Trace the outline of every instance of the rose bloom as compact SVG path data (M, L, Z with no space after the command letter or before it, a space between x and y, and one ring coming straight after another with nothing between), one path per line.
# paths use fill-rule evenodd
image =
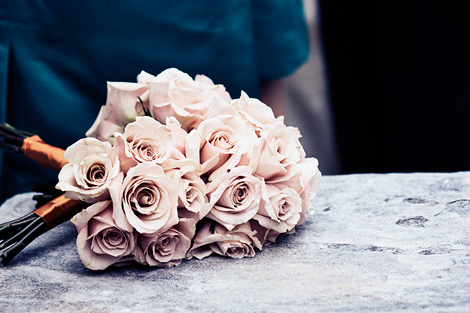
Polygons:
M242 224L229 231L221 225L213 221L208 220L197 233L195 237L193 246L188 253L187 258L190 259L194 257L202 259L214 253L224 256L235 258L251 257L255 257L255 248L261 250L262 246L256 235L255 237L256 232L252 230L249 223Z
M87 202L95 202L105 200L109 195L107 191L112 179L117 176L120 170L120 164L116 152L108 142L102 142L93 138L85 138L78 141L66 149L64 156L69 162L63 167L59 173L59 181L56 188L66 192L66 197Z
M205 204L201 210L200 215L201 218L205 216L218 222L231 231L237 225L242 224L253 218L259 209L262 198L262 193L264 186L264 182L259 178L252 175L252 168L245 166L241 166L232 169L227 173L216 178L213 182L209 184L208 191L209 203ZM267 202L267 199L262 200Z
M238 165L243 155L249 151L251 143L256 140L256 135L252 126L238 117L229 115L221 115L221 116L203 121L196 130L191 131L186 138L186 156L201 164L203 172L210 175L208 180L211 181L228 170Z
M151 266L168 267L179 265L186 256L186 254L191 245L191 241L194 236L196 229L194 220L185 218L181 218L177 224L166 230L149 235L139 235L138 243L141 248L135 257L137 261L142 264L147 264Z
M167 117L174 116L182 125L185 130L189 130L197 126L202 120L207 118L209 114L221 114L225 111L236 112L230 103L231 99L230 96L223 85L216 85L207 77L203 75L197 75L194 81L189 75L174 68L171 68L164 71L155 77L145 72L141 73L138 77L138 81L149 85L149 94L150 112L155 119L163 123Z
M296 169L291 166L297 163L305 157L305 153L299 141L300 133L297 128L287 126L281 123L273 125L268 125L260 132L260 136L263 140L262 148L258 157L253 157L252 164L256 165L256 174L262 177L267 181L274 182L285 180L289 178L297 173Z
M136 246L137 240L132 227L125 219L118 222L122 227L117 225L112 215L113 207L112 203L109 201L97 202L74 216L71 221L75 224L78 232L77 241L77 249L80 257L84 265L88 268L94 270L102 270L114 264L115 265L130 256Z
M255 233L256 238L259 240L262 246L266 246L274 243L279 239L288 234L293 234L295 231L295 227L290 230L282 233L275 230L274 229L266 228L260 225L258 221L254 219L253 219L249 221L251 228Z
M261 226L270 229L272 229L280 233L283 233L290 230L296 226L300 219L300 215L302 211L302 200L298 193L292 188L273 185L275 184L266 184L266 189L269 200L264 206L261 206L258 212L253 218L259 222Z
M240 98L232 101L232 105L236 108L242 118L253 124L256 130L261 130L265 126L271 124L273 125L278 124L283 124L284 120L283 116L275 118L274 114L271 108L259 100L255 98L250 98L246 93L242 91Z
M313 207L311 202L316 195L321 181L322 175L318 168L318 160L315 158L305 158L298 163L297 166L300 170L302 174L300 178L301 179L302 189L300 196L302 200L302 209L300 219L298 225L302 224L305 220L307 216L306 213L309 212L313 215Z
M177 119L173 117L167 117L166 122L166 126L169 131L170 129L170 132L172 136L173 141L173 145L182 155L186 155L185 148L185 139L188 134L184 129L182 129L181 125Z
M178 199L178 187L174 180L167 177L161 167L157 165L148 163L141 163L130 169L122 182L122 173L118 178L114 180L109 189L115 209L113 214L116 216L124 214L128 222L141 234L148 233L154 233L162 229L168 228L178 223L177 209Z
M127 125L123 134L117 134L116 141L114 147L118 153L121 165L121 169L126 173L130 168L135 166L140 163L147 163L156 164L163 166L169 159L173 150L173 145L172 136L169 130L162 124L150 117L145 116L143 117L137 117L136 121Z
M136 116L140 115L144 115L142 104L139 100L139 98L143 99L148 98L148 85L139 83L115 82L108 82L107 87L108 91L106 105L102 106L97 118L91 128L87 131L86 135L104 141L109 141L116 132L122 133L127 124L135 120Z
M166 175L174 180L178 182L178 209L183 208L194 213L199 213L202 207L207 201L207 188L205 182L196 174L196 167L201 167L197 164L189 165L192 163L189 163L179 169L170 170L165 172Z

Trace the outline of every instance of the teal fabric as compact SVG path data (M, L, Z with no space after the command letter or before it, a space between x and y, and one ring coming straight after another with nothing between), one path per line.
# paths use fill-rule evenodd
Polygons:
M205 74L216 83L224 84L234 99L238 98L242 89L252 97L259 97L259 81L276 79L290 74L305 61L308 55L308 43L306 29L300 0L238 0L164 1L120 0L116 1L94 0L0 0L0 121L9 123L18 128L37 134L50 144L64 148L81 138L94 121L101 105L106 102L106 81L134 81L142 69L155 75L170 67L175 67L191 75ZM42 168L22 156L5 153L2 180L3 198L31 189L32 185L57 180L57 173Z

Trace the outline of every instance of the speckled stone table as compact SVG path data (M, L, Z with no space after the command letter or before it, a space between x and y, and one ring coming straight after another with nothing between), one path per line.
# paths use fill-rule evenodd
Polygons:
M237 260L218 257L187 261L177 267L166 269L147 268L136 266L94 272L87 269L80 262L75 245L76 228L68 222L52 230L34 241L6 267L0 269L0 312L316 312L470 312L470 172L440 174L426 173L405 174L325 176L313 204L316 211L295 233L264 249L253 258ZM0 207L0 222L20 216L32 210L34 205L29 195L15 196Z

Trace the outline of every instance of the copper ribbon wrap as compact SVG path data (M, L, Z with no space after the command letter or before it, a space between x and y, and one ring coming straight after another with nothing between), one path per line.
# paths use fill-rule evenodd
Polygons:
M24 139L22 146L22 150L25 156L35 161L41 165L47 168L55 170L60 171L63 166L69 162L64 158L64 154L65 150L46 144L39 136L35 135Z
M65 197L65 195L61 195L55 199L50 201L33 211L36 214L42 218L46 224L47 231L62 223L66 221L71 219L74 215L78 213L82 210L87 207L87 203L77 200L70 199Z

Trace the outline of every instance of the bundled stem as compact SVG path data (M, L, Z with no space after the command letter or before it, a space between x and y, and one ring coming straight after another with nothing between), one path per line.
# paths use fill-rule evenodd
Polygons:
M8 124L1 124L0 127L0 142L0 148L13 152L18 153L23 153L22 148L23 141L32 134L17 130Z
M18 219L6 223L0 224L0 264L5 265L31 242L40 235L54 227L68 220L74 215L86 207L86 204L78 200L66 199L61 191L54 190L53 186L43 186L39 191L44 194L33 197L38 203L36 210ZM0 149L4 149L12 152L22 154L43 166L50 169L59 170L68 162L64 157L64 150L47 144L39 137L30 133L18 130L8 124L4 124L0 126Z
M14 256L15 256L37 237L56 226L66 221L86 207L86 203L77 200L69 199L62 195L40 206L32 212L18 219L6 223L0 224L0 263L4 266L8 264Z
M8 124L0 125L0 148L16 153L23 154L30 159L47 168L59 171L68 161L63 156L65 151L63 149L52 146L43 141L39 136L26 132L18 130Z
M6 223L0 225L0 263L4 266L8 264L14 256L15 256L27 246L31 242L46 231L46 224L42 218L34 213L33 212L19 219L12 222Z

